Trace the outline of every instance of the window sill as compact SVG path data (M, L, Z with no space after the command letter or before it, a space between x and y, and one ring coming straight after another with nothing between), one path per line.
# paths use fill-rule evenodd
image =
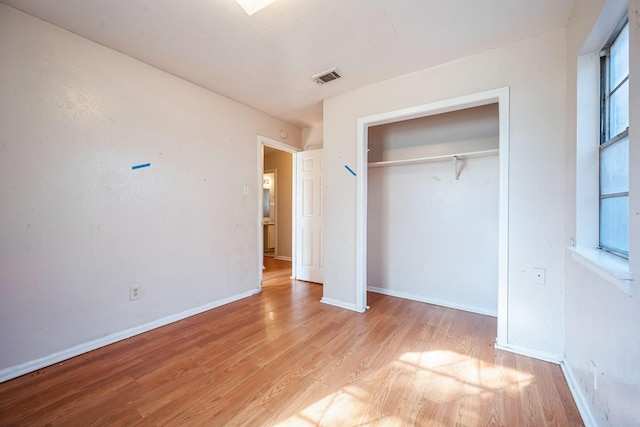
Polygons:
M615 286L629 297L633 296L633 280L628 261L624 259L597 249L581 247L569 247L568 249L571 253L573 259L598 275L602 278Z

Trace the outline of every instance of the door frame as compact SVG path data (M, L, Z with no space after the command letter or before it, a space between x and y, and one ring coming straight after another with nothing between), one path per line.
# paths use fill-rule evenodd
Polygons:
M494 103L498 103L499 119L499 206L498 301L497 332L496 345L501 346L508 346L508 293L509 287L508 276L509 186L509 146L510 140L509 129L509 107L510 91L508 86L496 89L422 105L359 118L357 122L356 225L356 278L355 282L356 299L355 310L361 312L367 311L367 202L368 180L368 127L460 110Z
M263 268L263 243L264 239L263 220L263 204L262 183L264 171L264 145L273 148L292 154L292 225L292 278L296 277L296 221L295 214L296 210L296 178L297 174L296 163L296 156L300 149L278 141L261 135L257 135L257 154L258 161L256 187L258 189L256 202L257 208L257 232L258 236L257 243L258 277L257 276L258 290L262 291Z

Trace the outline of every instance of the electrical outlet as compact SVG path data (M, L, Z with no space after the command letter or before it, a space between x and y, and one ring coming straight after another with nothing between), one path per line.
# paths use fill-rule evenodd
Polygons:
M533 268L533 283L536 284L541 285L545 285L546 283L546 270L543 268Z
M130 286L130 301L133 301L141 298L141 289L140 285L136 285L138 284Z

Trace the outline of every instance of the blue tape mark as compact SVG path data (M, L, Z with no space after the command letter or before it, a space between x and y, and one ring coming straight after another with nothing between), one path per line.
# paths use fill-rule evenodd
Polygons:
M150 163L145 163L147 164L143 164L132 166L132 170L134 170L142 168L149 167L150 165Z
M353 176L357 176L355 172L347 165L345 165L345 167Z

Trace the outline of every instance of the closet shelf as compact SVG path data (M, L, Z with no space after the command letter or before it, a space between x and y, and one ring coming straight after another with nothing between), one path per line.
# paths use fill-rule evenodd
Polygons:
M418 164L423 163L429 163L446 161L450 161L455 158L464 159L482 157L486 157L498 154L500 149L488 149L490 150L485 150L444 155L418 158L412 158L408 159L373 162L368 163L368 168Z

